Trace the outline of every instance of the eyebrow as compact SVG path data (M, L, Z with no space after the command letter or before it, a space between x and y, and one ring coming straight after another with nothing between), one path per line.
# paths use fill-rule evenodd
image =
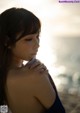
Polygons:
M35 33L37 34L32 34L24 36L23 40L24 39L30 38L35 35L38 36L39 36L39 33Z

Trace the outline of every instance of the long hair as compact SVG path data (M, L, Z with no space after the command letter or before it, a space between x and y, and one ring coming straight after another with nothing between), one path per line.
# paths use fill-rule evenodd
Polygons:
M33 34L39 32L41 28L41 24L39 19L31 12L23 8L17 8L13 7L13 8L8 9L2 13L0 15L0 105L3 105L5 100L6 100L5 90L5 86L8 70L9 65L10 67L10 62L12 58L11 49L8 47L13 46L14 46L16 42L17 41L21 38L26 35Z

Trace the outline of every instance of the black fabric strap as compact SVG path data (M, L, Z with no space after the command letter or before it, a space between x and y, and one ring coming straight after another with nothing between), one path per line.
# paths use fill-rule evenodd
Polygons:
M49 78L52 85L56 93L56 97L55 101L52 106L48 109L47 109L45 113L66 113L61 101L58 95L56 87L50 75L49 74Z
M65 113L65 110L58 96L57 96L55 101L51 107L45 112L47 113Z

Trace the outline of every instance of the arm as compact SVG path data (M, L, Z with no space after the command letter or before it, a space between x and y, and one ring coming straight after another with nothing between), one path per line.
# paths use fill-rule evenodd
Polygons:
M50 105L51 107L54 102L55 102L56 96L55 90L53 88L49 80L48 75L47 77L44 73L40 75L37 75L36 78L36 85L34 86L35 88L35 98L47 109L51 108L50 107Z
M45 113L65 113L65 110L63 106L61 101L60 101L59 97L55 92L54 88L52 86L48 77L49 76L47 76L43 74L41 75L39 75L36 80L37 80L37 85L34 87L36 87L35 94L35 98L44 106L46 110L45 109Z
M48 75L49 79L52 86L55 90L55 91L57 95L57 90L53 80L52 79L49 73Z
M42 73L42 74L37 73L39 74L38 75L40 76L36 76L36 82L37 80L36 84L35 89L36 87L35 93L35 97L46 109L46 113L65 113L65 110L62 104L62 103L59 98L56 87L51 77L48 72L47 70L47 73L45 69ZM35 63L32 65L32 69L33 67L36 71L38 68L38 72L42 69L42 68L46 68L43 64L41 67L40 62L36 62L38 63ZM38 64L40 65L37 65Z

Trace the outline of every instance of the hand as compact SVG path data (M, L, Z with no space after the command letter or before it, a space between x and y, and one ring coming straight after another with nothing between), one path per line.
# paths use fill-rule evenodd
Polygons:
M32 59L32 60L28 62L26 66L31 70L31 69L35 69L34 70L39 72L42 73L48 74L48 71L46 66L37 59Z

